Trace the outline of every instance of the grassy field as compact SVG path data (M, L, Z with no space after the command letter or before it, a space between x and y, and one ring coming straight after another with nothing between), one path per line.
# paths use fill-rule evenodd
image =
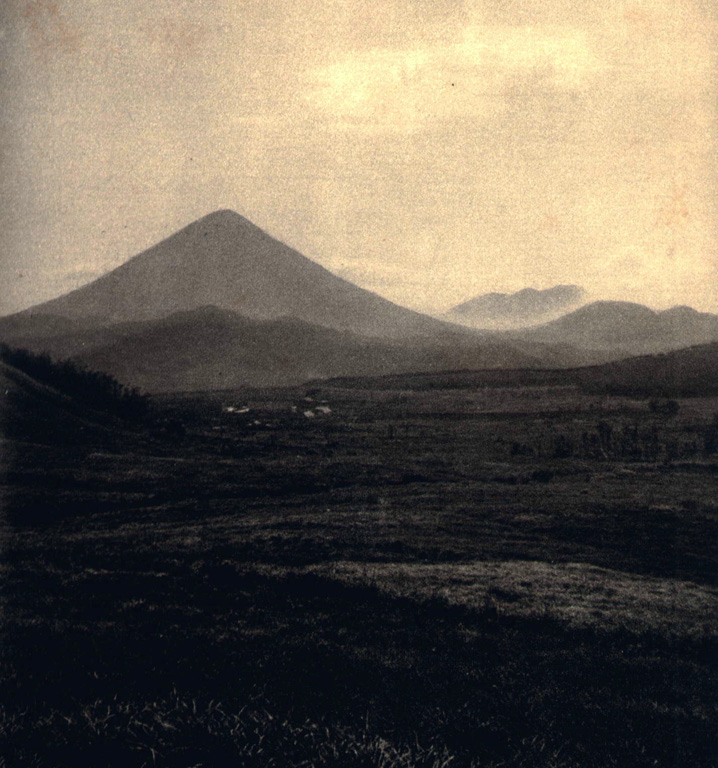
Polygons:
M574 387L534 382L521 387L447 386L346 381L306 388L165 397L153 430L68 446L35 437L3 442L3 766L341 766L354 767L525 766L711 766L718 762L716 699L718 455L714 450L718 398L693 398L667 404L583 394Z

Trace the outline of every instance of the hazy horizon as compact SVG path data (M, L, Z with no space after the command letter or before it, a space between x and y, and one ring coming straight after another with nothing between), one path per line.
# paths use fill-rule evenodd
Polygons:
M9 0L0 11L3 153L0 180L2 242L0 315L18 311L82 286L202 216L221 208L233 209L272 235L340 276L405 306L436 314L480 294L576 283L596 299L630 300L660 309L684 303L704 311L718 311L718 180L717 155L718 10L703 0L608 1L579 8L564 0L543 3L484 1L460 3L387 0L380 9L347 1L213 3L211 9L189 2L80 2Z

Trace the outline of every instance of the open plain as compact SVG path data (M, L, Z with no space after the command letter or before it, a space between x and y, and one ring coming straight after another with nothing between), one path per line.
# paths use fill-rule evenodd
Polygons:
M157 396L150 427L113 427L67 444L40 425L19 437L8 426L3 448L4 568L5 764L9 766L453 766L707 766L715 763L717 462L716 441L718 398L685 398L670 403L590 394L566 385L513 386L512 375L456 374L343 380L293 388Z

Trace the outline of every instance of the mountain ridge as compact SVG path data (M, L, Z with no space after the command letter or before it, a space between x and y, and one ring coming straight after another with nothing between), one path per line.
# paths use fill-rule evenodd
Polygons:
M585 305L568 314L539 326L505 333L503 338L519 338L525 341L555 344L567 344L589 350L611 350L620 355L629 356L659 353L718 340L718 315L696 311L691 308L679 307L658 311L637 303L622 301L597 301Z
M64 347L58 346L58 339L33 340L32 348L67 355L90 368L102 371L149 392L227 389L248 386L271 386L290 385L338 375L357 375L369 371L377 374L428 369L432 370L466 364L484 367L511 367L541 363L537 358L505 342L493 342L467 337L448 344L441 340L430 342L425 339L405 340L377 340L288 317L260 320L245 317L228 310L207 306L157 319L102 329L90 343L59 337Z

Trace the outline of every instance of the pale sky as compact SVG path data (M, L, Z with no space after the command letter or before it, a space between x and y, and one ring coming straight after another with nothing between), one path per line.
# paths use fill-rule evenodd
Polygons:
M718 7L714 0L380 0L4 0L0 6L0 248L0 314L8 313L67 292L111 269L193 220L218 208L231 208L339 275L395 301L420 310L438 312L480 293L577 282L597 298L629 299L660 308L683 303L718 313Z

